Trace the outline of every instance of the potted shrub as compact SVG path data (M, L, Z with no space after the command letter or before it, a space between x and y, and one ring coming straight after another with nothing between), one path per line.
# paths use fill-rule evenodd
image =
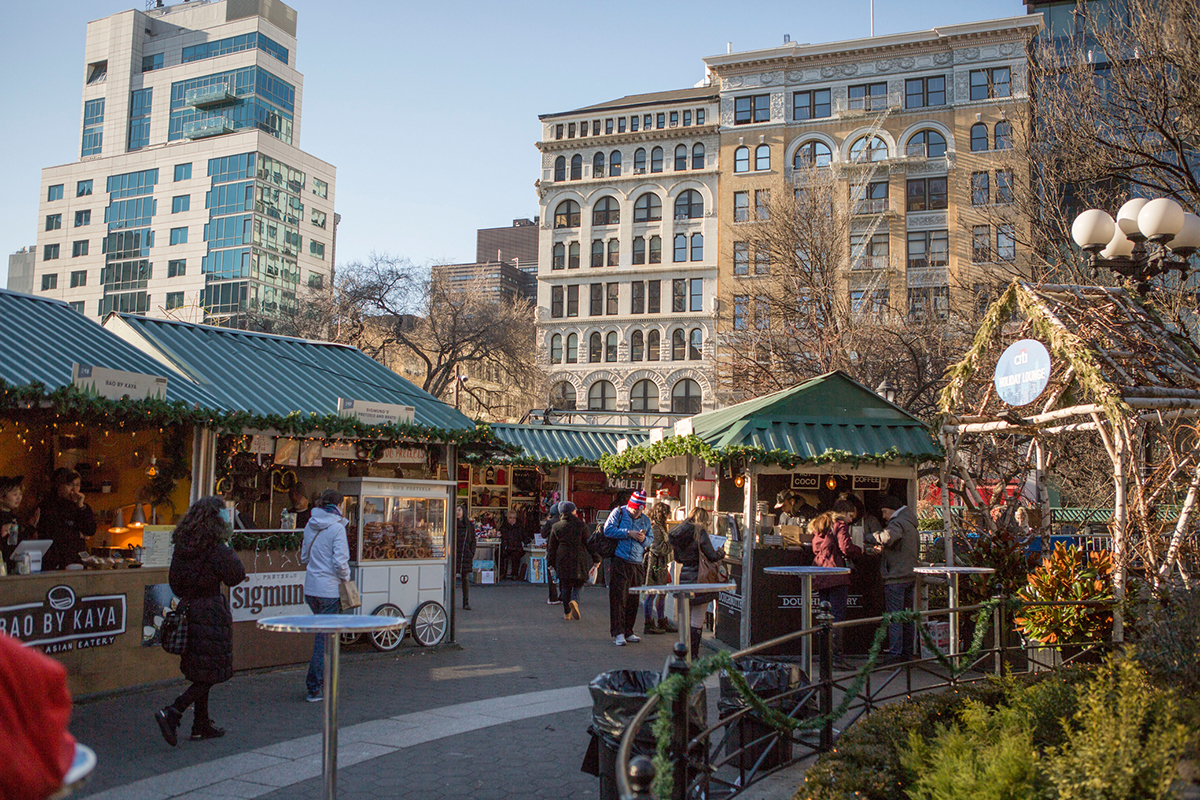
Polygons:
M1042 564L1029 574L1027 584L1017 595L1027 603L1050 602L1112 601L1114 597L1111 582L1113 567L1111 554L1107 552L1092 552L1086 556L1075 546L1067 546L1060 543L1050 555L1043 558ZM1111 632L1113 618L1111 606L1025 606L1015 618L1018 630L1038 644L1056 647L1065 660L1077 655L1090 643L1107 640Z

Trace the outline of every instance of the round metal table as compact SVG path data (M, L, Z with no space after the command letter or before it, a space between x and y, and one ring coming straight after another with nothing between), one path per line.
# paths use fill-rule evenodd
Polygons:
M733 590L737 585L732 582L725 583L693 584L694 583L630 587L629 593L650 595L659 594L676 595L676 623L679 633L679 640L688 651L686 661L691 662L689 634L690 630L690 603L682 600L689 600L700 594Z
M849 575L852 570L848 567L792 566L764 567L764 574L800 576L802 583L802 593L804 598L802 609L802 629L812 629L811 581L813 576ZM817 674L813 667L811 639L811 635L802 639L802 662L805 666L811 679Z
M259 619L256 625L262 630L292 633L313 633L325 636L324 672L324 696L323 773L326 800L333 800L336 794L337 750L337 715L340 636L345 633L367 633L404 627L409 622L406 617L342 614L325 614L321 615L304 615Z
M959 576L964 575L981 575L994 573L994 569L985 567L945 566L918 567L913 570L916 575L945 575L949 578L948 582L949 590L949 607L953 609L958 607L959 589ZM955 655L959 654L958 612L953 610L950 614L949 627L949 655Z

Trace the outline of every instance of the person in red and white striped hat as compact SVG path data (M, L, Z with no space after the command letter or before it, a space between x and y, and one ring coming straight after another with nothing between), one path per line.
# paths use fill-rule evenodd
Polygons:
M618 540L612 563L612 573L609 585L610 613L610 632L617 646L640 642L640 637L633 633L639 606L639 596L630 593L629 588L644 585L646 572L644 563L645 551L653 542L652 526L644 511L646 504L646 494L640 490L633 493L625 506L612 509L603 527L604 536Z

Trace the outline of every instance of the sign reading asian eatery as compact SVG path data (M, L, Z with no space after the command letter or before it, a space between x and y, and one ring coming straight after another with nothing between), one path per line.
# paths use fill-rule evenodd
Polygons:
M39 602L0 607L0 631L19 640L26 645L40 647L46 654L111 645L117 637L126 631L127 602L125 594L80 596L68 585L57 585L50 589L43 600Z
M150 398L165 398L168 380L166 377L127 372L97 367L86 364L73 363L72 368L72 384L84 394L115 400L119 400L125 397L135 400Z
M399 405L352 399L338 398L338 412L339 416L355 418L364 423L371 425L394 424L411 424L415 422L415 407L406 405Z

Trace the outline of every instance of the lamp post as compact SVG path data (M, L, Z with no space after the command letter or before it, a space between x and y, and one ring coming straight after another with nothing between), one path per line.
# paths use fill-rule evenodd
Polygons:
M455 409L460 411L460 388L467 382L467 376L460 373L456 373L455 380Z
M882 397L889 403L894 403L897 395L897 387L885 378L875 389L876 394Z
M1200 216L1184 212L1179 204L1168 198L1147 199L1137 198L1125 203L1119 210L1115 221L1105 210L1091 209L1078 214L1072 225L1072 238L1090 257L1094 277L1102 266L1136 282L1136 289L1139 294L1146 294L1152 277L1176 271L1185 279L1189 267L1188 260L1200 247Z

